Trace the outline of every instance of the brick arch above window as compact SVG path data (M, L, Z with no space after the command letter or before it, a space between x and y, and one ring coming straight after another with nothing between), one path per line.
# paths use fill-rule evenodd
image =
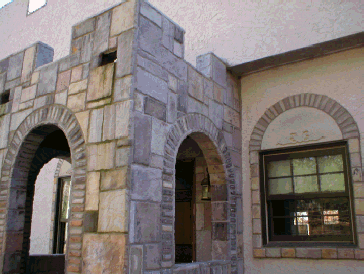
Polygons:
M328 248L292 247L264 247L262 243L261 210L260 181L259 160L259 152L262 148L262 143L263 137L269 125L280 115L288 110L301 107L311 107L323 111L332 117L340 129L342 135L342 139L348 141L349 155L351 166L351 177L353 183L362 182L362 165L360 147L360 134L358 126L351 114L341 105L336 101L324 95L313 94L309 93L304 93L297 95L289 96L281 100L267 109L255 125L251 134L249 146L250 159L250 174L252 205L253 247L253 257L258 258L302 258L306 259L310 258L319 259L363 259L364 249L364 245L360 242L356 248L348 248L332 247ZM359 208L359 198L354 191L355 218L359 215L363 215ZM360 224L357 220L356 227L357 232ZM363 237L360 233L359 237Z
M285 98L268 108L258 121L253 129L250 140L249 151L255 151L260 150L263 136L270 123L277 117L284 112L291 109L299 107L311 107L323 111L329 115L335 120L341 131L344 139L348 139L359 138L360 136L359 130L357 124L351 114L342 106L336 101L328 97L329 96L307 93L290 96Z
M33 153L34 154L42 140L41 138L36 138L32 141L32 131L39 126L55 126L62 130L66 137L70 149L72 161L73 172L72 177L73 183L71 193L77 192L79 196L81 192L85 192L86 184L86 148L83 133L76 117L70 110L60 105L51 105L36 110L29 114L23 121L15 131L8 147L1 173L0 189L5 191L8 195L1 195L0 211L7 213L9 201L9 194L12 182L12 176L15 163L19 154L25 159L24 155ZM75 257L71 254L81 254L82 246L82 233L72 234L73 232L68 236L80 239L79 246L73 245L75 249L69 248L67 256L66 265L68 271L77 272L81 272L82 262L79 257ZM78 213L76 214L71 214L70 229L76 224L83 222L84 210L84 202L75 204L71 201L71 211ZM0 240L3 247L7 242L6 234L6 219L0 225L1 231L4 231ZM22 147L26 141L27 151L22 151ZM26 166L30 166L31 158L29 163L24 162ZM55 156L50 155L48 161Z

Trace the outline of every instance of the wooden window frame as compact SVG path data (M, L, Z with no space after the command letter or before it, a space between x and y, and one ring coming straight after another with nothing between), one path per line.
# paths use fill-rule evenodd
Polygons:
M350 163L348 155L348 146L345 140L340 142L330 143L307 146L285 148L265 151L260 152L261 195L262 207L261 215L262 219L263 245L267 246L280 244L287 245L305 245L307 244L350 245L356 244L355 239L356 234L354 220L354 200L350 172ZM344 237L322 235L316 236L273 235L273 218L271 210L272 208L271 201L284 200L290 200L295 202L299 200L310 200L324 198L332 199L336 197L348 199L348 206L349 224L351 235ZM314 157L326 155L336 155L340 153L343 157L343 171L345 182L345 192L327 193L320 192L300 194L284 194L268 195L268 162L289 159L293 159L310 156ZM318 164L316 160L316 176L319 177L317 169ZM288 176L293 178L294 174ZM292 186L294 184L292 179Z
M63 201L63 197L62 192L63 194L64 183L69 180L70 182L71 178L72 177L60 177L62 178L58 178L57 187L56 202L55 207L54 232L53 239L53 254L64 254L64 247L66 244L67 239L66 238L66 234L67 224L70 218L66 219L62 219L61 216Z

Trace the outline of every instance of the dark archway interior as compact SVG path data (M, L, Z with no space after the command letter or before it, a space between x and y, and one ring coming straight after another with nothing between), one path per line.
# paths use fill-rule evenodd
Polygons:
M195 191L194 181L195 173L195 159L203 153L195 141L188 136L181 144L177 154L175 169L175 180L176 184L175 189L175 263L189 263L196 260L195 244L195 235L194 214L193 210Z
M195 219L196 211L195 213L196 191L196 171L195 173L196 165L196 161L197 157L203 157L203 153L197 143L193 139L188 136L181 144L178 151L175 168L175 180L176 184L175 189L175 263L188 263L196 261L196 230Z
M207 135L201 132L194 132L189 135L181 144L177 153L175 171L175 263L205 262L213 260L226 258L229 237L227 213L227 194L226 177L222 160L215 145ZM223 246L225 250L213 248L218 245Z
M33 273L30 268L35 267L29 265L29 256L30 238L32 214L35 183L38 174L41 168L53 158L59 158L70 159L70 149L65 134L57 126L51 125L43 125L36 128L29 133L23 142L18 153L13 169L10 191L9 207L7 220L6 243L3 273ZM46 266L46 269L38 269L36 273L51 273L52 271L50 262L44 264L37 259L37 266ZM63 259L63 269L64 267L64 257Z

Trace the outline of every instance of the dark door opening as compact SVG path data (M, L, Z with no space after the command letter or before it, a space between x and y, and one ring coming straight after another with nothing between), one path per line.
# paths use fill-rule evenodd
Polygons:
M195 161L194 160L177 160L176 165L175 180L176 184L175 201L175 263L188 263L195 261L194 228L194 216L193 212L194 196L194 173Z

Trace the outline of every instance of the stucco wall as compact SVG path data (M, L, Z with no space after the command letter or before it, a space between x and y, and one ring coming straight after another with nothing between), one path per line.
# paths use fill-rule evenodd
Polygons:
M53 199L54 185L54 176L56 167L59 160L57 159L52 159L51 161L44 165L40 171L35 184L35 191L33 203L33 210L31 236L29 254L52 254L51 247L49 243L50 239L50 233L53 227L54 215L54 204L52 200Z
M71 30L72 26L113 6L126 1L122 0L95 0L91 1L87 0L47 0L47 5L31 14L27 15L28 0L13 0L13 2L0 9L0 31L1 35L0 40L0 60L7 56L19 51L37 41L41 41L51 46L55 50L54 61L66 56L70 53Z
M149 2L186 30L185 57L188 62L195 64L196 56L212 51L218 56L224 58L231 64L237 64L298 48L362 31L363 27L362 17L364 12L364 6L360 0L341 1L337 0L326 1L322 0L308 1L304 0L296 1L271 1L265 0L261 1L201 0L170 1L160 0L149 0ZM0 10L0 59L22 49L39 40L48 44L55 49L54 61L69 54L71 30L72 25L105 9L123 1L119 0L95 0L91 1L81 0L65 1L49 0L46 6L33 14L26 16L28 0L16 0Z
M364 155L363 143L364 127L364 121L363 104L364 100L363 85L363 49L354 49L332 55L272 69L241 78L242 110L242 126L243 130L242 141L242 155L249 155L249 142L252 131L256 123L268 108L288 96L304 93L312 93L327 96L336 101L349 111L358 125L361 137L361 155ZM243 157L243 186L244 244L244 252L246 273L364 273L364 264L358 261L332 260L282 259L254 259L252 243L251 195L250 166L248 157Z

